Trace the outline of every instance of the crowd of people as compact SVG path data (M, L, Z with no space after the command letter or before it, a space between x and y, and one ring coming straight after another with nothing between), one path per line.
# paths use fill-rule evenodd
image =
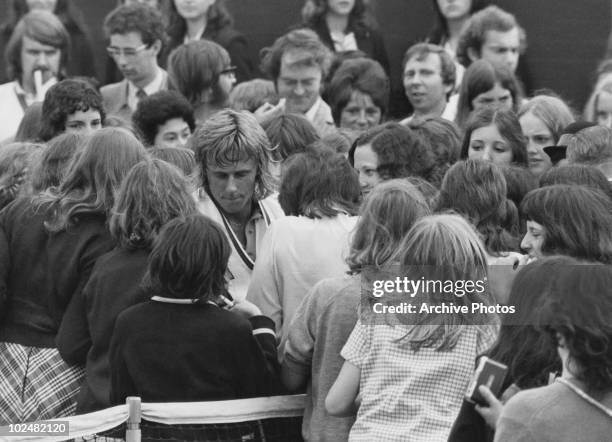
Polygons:
M5 60L0 98L0 426L99 411L138 395L145 402L211 401L307 393L301 433L307 441L605 441L612 429L612 61L602 62L598 81L581 117L553 90L528 95L516 71L528 37L513 15L484 0L431 0L437 20L426 40L406 48L402 64L402 86L413 111L408 115L391 115L390 66L383 35L366 0L304 0L303 22L279 37L254 61L247 37L234 27L224 0L121 0L104 19L108 58L105 79L95 79L86 29L71 0L12 0L0 34ZM396 298L371 292L381 274L452 282L451 292L418 290L400 300L430 306L409 317L397 309ZM508 367L500 392L478 386L481 402L465 397L474 370L483 355ZM465 282L487 282L483 291L463 296ZM500 313L494 306L512 307L513 315Z

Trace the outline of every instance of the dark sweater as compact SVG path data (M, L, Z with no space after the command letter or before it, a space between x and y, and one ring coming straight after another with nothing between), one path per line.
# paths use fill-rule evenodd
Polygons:
M371 58L380 63L388 74L390 67L384 40L381 33L376 29L366 26L362 26L353 28L349 25L347 32L354 32L358 49L362 51ZM303 25L309 27L316 32L323 43L335 52L333 41L331 35L324 18L323 18L310 25Z
M40 205L32 198L20 197L0 212L0 341L30 346L49 348L55 347L54 339L61 319L71 297L80 290L87 279L97 257L111 249L113 242L106 228L104 214L92 214L80 217L65 231L49 234L44 226L48 205Z
M66 311L57 336L57 347L63 359L70 364L86 365L86 377L77 399L77 413L86 413L110 407L109 395L110 391L110 369L108 359L109 347L116 318L125 309L139 302L138 297L141 292L140 284L146 270L148 252L143 250L130 251L118 248L98 258L90 278L83 291L73 297Z
M145 402L168 402L225 400L280 394L275 338L274 334L265 333L253 334L253 329L273 328L273 322L268 318L261 316L251 318L251 323L238 315L210 304L173 304L149 301L129 308L119 315L115 325L110 350L111 382L111 404L124 403L127 396L140 396Z

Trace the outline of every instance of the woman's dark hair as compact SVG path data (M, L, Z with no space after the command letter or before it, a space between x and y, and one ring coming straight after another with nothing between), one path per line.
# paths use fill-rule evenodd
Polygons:
M147 250L151 248L153 241L160 228L169 221L175 218L188 215L196 212L197 208L191 193L188 181L178 168L162 160L156 159L150 159L137 164L132 168L123 181L119 190L109 223L110 233L120 246L128 250L141 249Z
M64 132L66 123L67 117L76 112L81 111L85 112L91 109L98 111L103 125L105 124L105 112L101 95L84 81L67 79L60 82L51 87L47 92L42 107L42 115L41 128L39 138L43 141L47 141Z
M456 162L458 158L461 145L461 140L459 128L452 122L445 119L436 117L423 120L417 120L410 123L409 128L429 142L435 158L440 180L436 183L438 188L442 178L450 166Z
M446 19L441 12L438 4L438 0L431 0L435 16L434 19L434 25L428 36L428 42L439 45L443 45L448 37L448 29ZM471 5L469 13L471 15L483 9L490 4L490 0L471 0Z
M332 217L344 212L353 215L357 214L360 201L360 187L357 173L350 165L344 156L329 150L314 151L310 150L291 156L283 166L281 182L279 192L279 203L287 216L304 216L312 218Z
M387 123L382 130L373 137L370 142L372 149L378 157L378 172L385 180L397 178L404 178L410 176L419 176L436 185L441 178L437 172L434 154L427 142L419 135L408 128L398 123Z
M530 172L527 168L515 165L505 165L503 166L498 166L502 172L505 178L507 187L507 198L513 202L517 208L519 207L526 194L535 189L538 188L538 178Z
M610 320L612 313L612 298L609 291L612 286L612 266L582 262L572 259L567 262L554 280L554 284L545 296L539 310L539 324L548 330L554 347L560 345L559 334L563 339L563 344L568 352L568 369L573 376L585 384L587 393L599 399L612 390L612 324Z
M227 293L225 276L231 249L227 238L220 225L204 215L198 214L192 214L182 218L176 218L168 222L160 231L150 255L148 266L143 282L144 287L149 293L181 299L198 299L201 303Z
M231 27L233 24L233 19L226 7L224 0L216 0L208 9L205 36L209 39L215 40L218 35L219 31L226 27ZM187 28L185 20L177 11L174 0L170 1L168 26L167 31L170 41L169 47L175 47L181 45L184 41Z
M188 125L191 132L195 130L195 122L193 109L189 101L179 93L175 91L159 91L140 100L135 111L132 116L132 121L142 138L145 146L153 146L160 126L172 119L178 118L183 120Z
M463 129L472 111L474 112L473 101L479 95L487 92L494 88L496 84L509 91L513 101L512 111L517 112L519 108L521 100L521 92L519 84L514 74L505 66L491 63L483 58L472 63L465 71L462 82L459 89L459 97L457 105L457 111L455 122L459 127Z
M83 148L87 138L81 134L71 133L59 135L48 142L47 146L42 152L34 165L30 174L31 180L31 192L35 194L39 193L51 187L57 187L66 174L69 166L76 154L80 153Z
M445 175L439 193L436 211L441 212L452 210L463 216L472 223L481 236L488 253L493 255L497 255L504 252L519 250L518 229L518 213L512 202L507 199L506 181L500 169L494 163L477 160L468 160L459 162L452 166ZM507 229L505 227L509 217L508 212L514 214L514 224Z
M527 167L528 163L528 156L525 137L523 136L520 124L514 112L487 108L473 112L469 118L466 125L460 156L461 159L467 159L471 140L471 136L474 131L480 128L492 125L496 126L500 134L506 141L511 149L513 158L511 163L522 166Z
M315 27L324 20L328 9L328 0L306 0L301 12L303 21L304 24L309 27ZM349 16L348 30L357 30L366 28L373 25L373 18L371 15L366 1L362 0L355 0L354 6Z
M522 217L526 220L536 222L544 227L544 237L541 250L544 255L551 255L555 254L571 256L575 258L612 264L612 201L602 192L583 186L557 184L540 188L529 192L524 199L520 208Z
M377 62L371 59L366 58L346 59L335 72L326 89L325 97L332 110L332 115L337 126L340 126L341 116L344 109L351 99L353 92L359 92L369 96L376 107L380 108L381 116L381 120L384 120L388 110L390 87L389 79L382 66Z
M556 184L580 185L599 190L608 196L612 201L612 185L607 179L603 172L593 166L581 164L570 164L549 169L540 178L540 187L550 186Z
M281 161L296 153L303 152L307 146L314 142L319 140L320 136L310 121L302 115L288 113L280 115L264 123L262 126L268 137L272 146L271 156L276 161Z
M59 186L49 188L41 197L41 203L48 202L52 204L53 210L45 224L49 231L55 232L64 230L77 221L78 216L90 214L99 214L107 217L113 206L116 194L123 179L134 165L146 158L147 154L142 144L135 136L125 129L113 128L104 128L97 131L87 139L85 145L79 155L74 157L64 178Z
M173 50L168 59L168 72L176 88L189 102L196 109L202 102L202 94L208 90L212 91L209 103L216 105L224 105L228 97L219 84L219 79L223 70L228 68L232 62L226 49L213 41L205 40L195 40L182 45Z
M550 345L548 336L536 327L537 323L537 308L541 301L548 296L550 288L563 271L564 267L572 259L565 257L551 257L537 260L520 270L513 282L508 301L508 305L514 306L516 310L516 315L502 317L502 323L497 341L487 353L489 357L508 366L508 374L504 383L504 388L514 383L521 389L533 388L546 385L550 373L560 371L561 365L555 347Z

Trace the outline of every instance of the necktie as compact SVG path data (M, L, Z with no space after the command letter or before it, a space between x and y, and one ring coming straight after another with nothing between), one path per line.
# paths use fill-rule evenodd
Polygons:
M147 96L146 92L141 88L139 88L136 93L136 98L139 100Z

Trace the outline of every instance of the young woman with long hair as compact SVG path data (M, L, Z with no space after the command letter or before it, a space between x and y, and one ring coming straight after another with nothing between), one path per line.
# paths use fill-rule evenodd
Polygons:
M446 440L455 416L459 410L472 373L475 358L490 347L496 336L496 318L478 310L467 309L467 313L462 313L460 308L452 312L441 313L429 308L423 310L422 305L439 308L451 301L457 308L474 302L489 305L489 297L485 289L475 289L469 295L458 290L467 281L474 281L474 288L487 278L487 264L486 253L476 233L466 220L457 215L443 215L426 216L417 221L398 247L401 274L412 280L443 281L452 285L446 294L435 288L418 290L410 294L391 292L375 298L366 297L361 305L359 319L341 354L345 361L336 381L330 390L325 402L327 411L333 415L344 415L355 411L357 395L361 397L356 419L349 436L349 441L401 440L408 435L415 440ZM404 305L393 303L397 299L416 307L415 314L384 313L383 306L398 307ZM376 286L372 284L369 291L374 297ZM383 286L392 279L383 279Z
M70 415L75 410L75 398L81 383L83 371L81 367L65 364L56 347L55 339L65 311L72 298L80 294L98 257L111 250L115 244L107 228L107 221L120 183L131 167L146 157L146 150L135 137L125 130L105 128L88 138L82 152L74 158L66 175L59 186L51 188L39 196L20 198L3 211L0 220L0 308L3 318L0 322L0 364L8 369L0 379L0 420L4 423L46 419Z
M340 352L355 325L358 315L358 306L361 299L361 287L362 271L370 271L383 268L397 254L397 246L416 221L430 213L426 200L415 187L402 179L394 179L381 184L374 189L361 207L359 220L356 224L347 261L351 274L340 277L325 279L316 284L299 306L290 327L281 372L285 386L294 392L308 384L310 388L302 427L304 438L308 440L346 440L355 415L341 418L331 416L325 411L324 400L343 364Z
M77 413L85 413L109 407L110 381L110 371L108 363L108 353L114 322L121 311L140 301L140 284L145 272L150 251L154 240L160 228L172 219L197 212L192 194L192 189L186 177L177 168L162 160L152 159L140 163L133 167L122 183L109 222L111 234L118 246L97 260L87 283L81 292L73 297L64 316L56 341L63 359L72 364L85 365L86 377L77 399Z
M342 52L359 50L379 63L388 72L390 66L384 41L382 35L375 25L373 18L369 9L368 0L352 0L348 1L330 0L306 0L302 9L303 25L314 30L320 38L322 42L334 52Z

